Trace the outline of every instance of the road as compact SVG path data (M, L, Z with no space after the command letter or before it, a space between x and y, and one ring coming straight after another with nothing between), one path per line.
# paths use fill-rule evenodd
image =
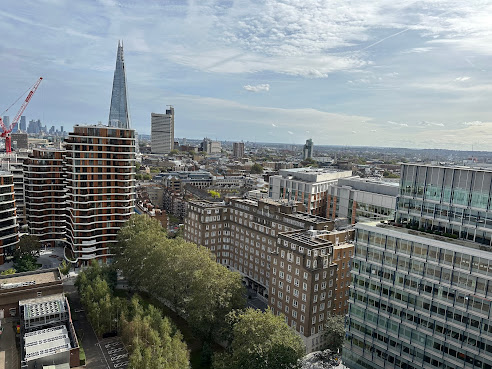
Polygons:
M76 314L73 324L78 336L79 341L85 351L86 359L86 367L93 369L112 369L104 355L99 344L99 341L84 312ZM72 311L76 311L83 310L83 308L75 286L64 283L64 292L69 295Z

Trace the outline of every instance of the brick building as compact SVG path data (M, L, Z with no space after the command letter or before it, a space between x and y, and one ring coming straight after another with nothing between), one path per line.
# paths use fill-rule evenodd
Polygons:
M229 203L222 202L190 201L185 222L184 236L186 240L209 248L215 255L217 261L232 270L240 272L246 285L257 292L269 305L273 312L285 315L287 323L302 336L309 352L318 349L322 346L321 333L324 317L330 314L342 313L346 310L348 297L347 272L352 254L353 246L350 241L354 234L351 230L335 231L336 222L298 211L305 209L301 203L264 199L256 201L245 199L232 199ZM342 275L337 269L343 270L343 279L338 282L338 277ZM339 258L335 263L334 252ZM340 292L343 297L340 301Z
M67 218L67 201L68 197L67 192L65 156L66 150L42 149L35 149L24 162L24 182L25 196L26 218L30 234L38 237L41 243L45 245L55 246L65 242Z

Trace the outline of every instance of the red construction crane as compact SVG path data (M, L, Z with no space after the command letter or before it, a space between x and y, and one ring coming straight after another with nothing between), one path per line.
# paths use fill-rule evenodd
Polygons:
M43 79L41 76L39 79L33 86L30 90L27 96L20 109L16 115L14 119L8 128L5 126L1 116L0 117L0 125L3 131L0 133L0 137L5 137L5 148L7 153L11 153L12 149L11 148L11 138L10 134L15 126L18 122L21 116L25 110L33 95L36 91L39 85Z

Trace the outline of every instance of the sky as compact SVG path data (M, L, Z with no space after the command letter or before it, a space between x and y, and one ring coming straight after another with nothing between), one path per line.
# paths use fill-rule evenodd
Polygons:
M175 107L175 136L240 141L302 143L311 137L316 145L334 145L492 150L492 0L370 0L151 0L116 1L110 0L3 0L0 10L0 114L40 77L45 77L25 113L28 119L41 119L44 124L70 128L75 124L107 124L118 40L123 40L130 111L132 126L140 133L149 134L151 112L164 113L167 104ZM16 115L19 103L5 115Z

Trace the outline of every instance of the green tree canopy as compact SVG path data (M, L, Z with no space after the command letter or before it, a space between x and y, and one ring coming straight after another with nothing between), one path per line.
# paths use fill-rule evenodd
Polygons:
M227 327L225 317L231 310L244 307L244 287L242 286L240 274L230 271L223 266L215 262L215 258L207 248L185 241L181 238L169 239L158 221L153 220L145 215L134 215L121 229L118 236L119 242L112 250L115 255L115 266L122 271L131 286L139 290L147 291L157 298L166 300L171 308L183 317L187 319L191 327L200 338L209 341Z
M21 237L17 246L16 254L21 257L27 255L38 256L41 249L41 244L38 237L31 235L26 235Z
M233 337L229 353L217 356L214 361L214 369L294 369L299 368L299 361L305 353L305 348L301 338L286 324L282 316L275 316L268 310L264 312L250 308L242 312L235 311L228 316L233 326L232 331Z
M326 317L324 328L324 333L326 340L326 347L334 352L337 352L342 349L345 333L345 319L343 315L331 315Z
M251 174L259 174L263 173L263 168L260 164L256 163L251 167Z

